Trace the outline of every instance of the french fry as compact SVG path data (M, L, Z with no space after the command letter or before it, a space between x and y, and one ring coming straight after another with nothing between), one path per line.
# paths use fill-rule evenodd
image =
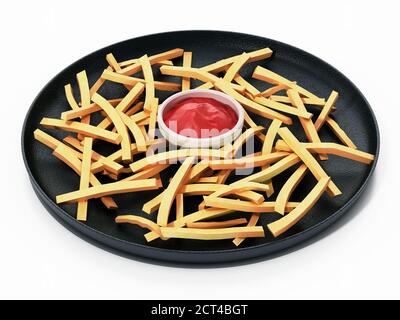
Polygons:
M339 98L339 94L335 91L332 91L332 92L325 105L322 109L320 114L314 124L315 127L318 132L322 126L325 122L327 117L330 113L331 112L333 107L336 103L337 99Z
M256 226L259 220L260 216L260 214L258 213L253 213L248 223L247 222L247 227L252 227ZM233 243L237 246L238 246L246 239L243 237L236 237L233 241Z
M107 131L91 125L79 122L72 121L68 122L63 120L57 119L47 118L43 118L40 123L43 126L47 128L52 128L61 129L65 131L80 133L86 136L94 138L103 140L115 144L119 144L121 141L121 135L113 132Z
M232 170L234 169L253 168L263 166L276 162L289 154L285 152L276 152L269 154L261 155L253 157L247 157L236 159L212 160L208 163L209 167L213 170L224 170L228 169Z
M348 136L343 129L341 129L337 122L331 118L327 116L326 121L327 125L329 126L332 131L338 138L342 143L351 148L356 149L357 149L356 145L353 142Z
M275 212L275 202L264 202L260 204L257 204L247 201L231 199L222 198L209 196L204 196L204 201L206 206L211 207L223 209L227 209L246 212L269 213ZM290 211L296 207L299 203L292 202L288 202L285 207L285 211Z
M139 216L133 215L122 215L116 217L115 222L120 224L121 223L125 223L137 225L143 228L145 228L155 233L160 236L161 236L161 232L160 228L157 224L150 220Z
M191 67L192 61L192 52L185 51L183 55L183 67ZM182 91L185 91L190 90L190 78L188 77L183 77L182 80Z
M257 93L256 96L268 98L276 93L277 93L280 91L288 89L288 86L284 84L279 84L277 85L276 85L267 89L262 92Z
M262 154L265 155L271 154L273 147L273 146L278 130L282 123L280 120L275 119L273 121L268 129L266 137L263 144L262 150ZM274 192L272 181L271 180L266 182L269 187L269 190L267 190L267 196L270 197ZM263 164L263 170L267 169L269 166L269 164L265 164L264 166Z
M79 106L74 97L71 84L66 84L64 88L65 90L65 95L70 106L72 110L78 110L79 108Z
M323 107L326 103L326 100L323 98L312 98L302 97L301 99L305 105L311 105L319 107ZM275 95L271 95L269 98L272 100L283 103L291 104L291 100L286 96ZM337 108L333 107L332 110L333 111Z
M302 164L290 177L285 183L281 189L276 199L275 211L283 215L284 214L284 210L289 199L292 193L301 181L307 172L308 169L306 165Z
M81 101L81 106L85 108L89 106L91 101L91 98L89 85L87 75L85 70L77 74L77 79L80 93ZM85 115L87 116L82 117L81 122L85 124L89 124L90 122L90 115ZM83 137L81 133L78 137L79 138L83 139Z
M320 179L317 184L313 189L299 205L287 215L274 222L267 225L272 234L277 237L286 231L295 224L302 219L315 204L322 195L326 189L329 183L330 179L329 177L325 177Z
M129 181L143 179L151 178L158 174L165 169L170 166L166 164L159 164L161 165L156 165L150 168L137 173L130 176L126 178L121 180L122 181Z
M139 152L143 152L147 150L146 138L145 137L139 126L138 126L133 119L121 112L117 111L119 115L126 127L127 127L134 137L136 143L136 147Z
M198 221L211 219L220 217L227 214L233 212L230 210L214 208L208 208L203 210L202 210L186 215L181 219L176 220L168 224L169 227L173 227L180 228L184 227L186 224L196 222ZM160 237L154 232L150 232L145 235L145 239L149 242Z
M209 222L198 222L188 223L187 226L189 228L206 229L210 229L227 228L236 226L244 224L247 224L247 219L243 218L238 218L240 219L233 219L225 221Z
M184 197L182 193L178 193L176 196L175 200L176 204L176 219L179 219L183 218L184 214Z
M236 56L221 60L215 63L205 66L201 68L203 71L217 73L224 70L232 64L240 55ZM268 48L264 48L259 50L248 52L249 58L247 62L254 62L266 59L272 56L272 50Z
M70 203L97 198L105 196L123 193L143 191L150 190L154 190L158 188L156 179L142 179L144 180L125 181L121 181L105 184L98 186L92 187L82 190L74 191L64 194L59 195L56 197L56 201L58 204L65 203Z
M264 229L261 227L239 227L216 229L199 229L181 228L161 227L161 233L163 237L168 238L192 239L201 240L214 240L231 239L239 236L246 237L264 237Z
M83 141L83 155L81 171L80 180L80 185L78 189L83 190L89 187L89 183L91 171L90 172L91 163L93 138L85 137ZM83 200L78 202L77 211L77 220L82 221L87 221L87 216L88 202L87 200Z
M139 60L143 72L145 83L146 90L145 91L145 95L144 110L150 112L153 104L153 100L155 99L155 94L154 79L152 70L150 62L147 55L143 55Z
M180 159L188 157L193 157L208 158L210 157L221 158L225 157L223 153L217 150L209 149L182 149L178 150L174 150L166 152L156 154L142 159L135 162L130 165L132 172L136 172L140 170L143 170L155 164L168 163L176 163Z
M152 103L150 116L149 121L149 126L147 136L149 140L153 140L155 137L155 133L157 122L157 116L159 104L159 102L158 98L154 98Z

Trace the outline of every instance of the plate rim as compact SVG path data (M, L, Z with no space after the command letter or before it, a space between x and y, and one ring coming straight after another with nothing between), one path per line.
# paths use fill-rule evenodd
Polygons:
M369 183L376 168L380 152L380 131L376 116L369 102L359 88L344 74L329 63L322 59L302 49L289 44L266 37L239 32L220 30L209 30L196 29L192 30L179 30L148 34L116 42L91 52L68 65L51 78L37 94L27 111L23 123L21 135L21 148L24 164L33 187L42 197L41 201L44 201L55 210L59 218L69 225L67 229L71 231L70 227L79 232L78 236L88 241L93 240L97 246L105 247L116 253L124 253L130 256L139 257L152 260L156 260L178 264L220 264L225 262L201 261L188 262L181 258L177 259L156 258L130 252L98 240L80 230L82 227L89 231L122 244L139 248L155 252L161 252L174 255L194 255L199 256L221 254L227 255L232 253L239 254L243 252L254 251L271 246L278 246L282 244L282 249L278 249L272 252L256 254L255 257L268 256L278 251L283 251L300 244L313 237L329 227L346 213L349 208L357 201ZM375 157L368 174L363 183L354 195L340 208L327 218L308 228L290 236L270 242L256 245L249 247L237 247L229 249L207 250L185 250L161 248L132 242L115 237L93 228L75 219L53 201L40 186L30 168L29 162L26 155L25 144L26 129L29 117L38 99L53 81L71 67L77 63L95 54L108 48L142 38L165 35L175 35L187 33L198 33L218 33L246 37L257 38L264 41L267 40L293 49L322 63L331 68L346 80L356 91L368 108L371 115L375 129L376 139L376 146ZM251 259L245 256L241 259L237 258L227 262L232 262ZM295 241L293 245L284 246L284 243ZM74 228L73 224L78 225Z

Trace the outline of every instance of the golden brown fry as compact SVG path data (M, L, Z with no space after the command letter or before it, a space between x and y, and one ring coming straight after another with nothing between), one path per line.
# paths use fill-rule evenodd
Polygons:
M243 218L239 218L237 219L233 219L224 221L210 222L198 222L188 223L187 226L188 228L207 229L212 229L227 228L236 226L244 224L247 224L247 219Z
M192 52L188 52L188 51L183 53L183 67L191 67L192 61ZM183 77L182 80L182 91L185 91L190 90L190 83L191 81L189 77Z
M150 190L154 190L158 188L156 179L145 179L143 180L125 181L121 181L100 185L101 186L92 187L82 190L74 191L60 195L56 196L56 201L58 204L63 203L68 203L102 197L108 195L118 194L122 193L143 191Z
M161 227L161 233L163 237L168 238L192 239L201 240L214 240L231 239L237 237L264 237L264 229L261 227L239 227L216 229L195 229L185 228Z
M321 112L314 124L315 127L318 132L325 122L327 117L331 113L332 109L336 103L337 99L339 98L339 94L335 91L332 91L332 92Z
M80 179L80 183L79 190L83 190L89 188L89 183L91 171L90 172L91 163L93 138L85 137L83 141L83 154L81 172ZM86 200L82 200L78 202L77 211L77 220L82 221L86 221L87 217L88 201Z
M267 225L272 234L277 237L286 231L303 218L308 212L315 204L322 195L326 189L329 183L330 179L329 177L325 177L321 179L313 189L299 205L287 215L274 222Z

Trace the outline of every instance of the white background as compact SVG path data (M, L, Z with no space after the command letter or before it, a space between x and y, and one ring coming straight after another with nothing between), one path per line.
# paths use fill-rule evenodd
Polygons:
M116 298L147 299L220 298L224 299L341 298L400 298L400 214L398 204L399 176L400 60L400 1L214 1L202 0L195 5L193 1L14 1L2 2L0 25L1 155L0 285L0 298ZM130 260L108 253L81 240L65 229L49 215L34 194L23 165L20 147L20 134L24 116L37 93L56 73L82 56L112 43L145 34L184 29L217 29L243 32L272 38L297 46L324 59L346 74L364 93L375 111L381 130L381 155L374 178L366 194L348 217L318 241L297 251L274 259L248 265L215 269L185 269L159 266Z

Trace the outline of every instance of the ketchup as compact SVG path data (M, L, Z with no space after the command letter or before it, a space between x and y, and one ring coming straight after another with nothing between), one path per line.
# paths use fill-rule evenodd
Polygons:
M168 128L182 135L193 138L208 138L220 135L228 131L234 127L238 121L238 117L236 113L231 107L212 98L197 97L193 98L187 98L177 103L170 109L163 114L163 119Z

